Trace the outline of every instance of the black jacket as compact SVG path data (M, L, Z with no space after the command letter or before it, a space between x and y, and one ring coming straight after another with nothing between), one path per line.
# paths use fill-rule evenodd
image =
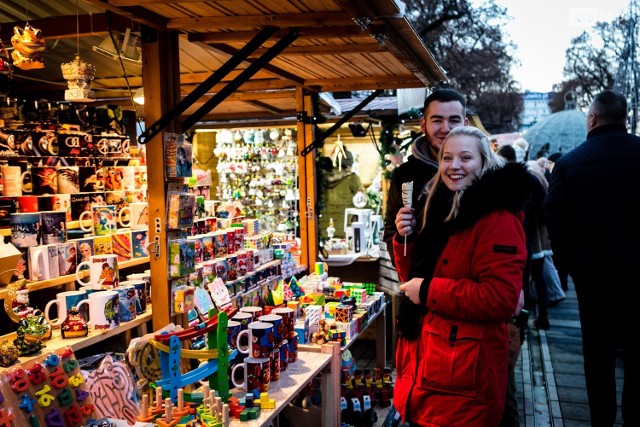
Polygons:
M638 217L637 200L640 189L640 137L628 133L624 124L608 124L597 127L588 133L586 141L558 159L551 175L550 186L543 207L544 219L550 236L555 261L572 275L576 272L583 276L594 276L606 271L629 275L630 280L637 276L637 266L640 259L640 221Z
M427 182L435 175L438 169L437 160L429 164L417 159L413 155L408 157L408 160L393 171L387 196L383 238L386 244L389 255L394 266L395 262L393 252L393 237L397 231L395 223L395 219L398 211L403 206L402 195L402 183L413 181L413 196L412 205L415 209L416 218L420 217L425 200L425 196L422 191Z

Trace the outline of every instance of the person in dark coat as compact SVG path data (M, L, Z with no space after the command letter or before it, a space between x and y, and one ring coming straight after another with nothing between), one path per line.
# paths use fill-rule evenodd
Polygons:
M640 224L637 207L637 196L640 192L640 138L626 130L627 104L625 96L607 89L596 96L589 108L587 116L587 140L558 159L551 175L550 187L543 206L543 211L556 261L560 267L566 269L573 279L578 302L582 334L585 378L592 426L613 426L616 420L617 408L616 381L616 360L620 337L624 348L624 377L622 393L622 420L624 425L640 426L640 412L637 407L637 398L640 394L640 373L638 369L640 330L638 326L636 288L640 255Z
M404 206L402 198L402 183L413 181L412 207L416 208L416 212L421 212L425 198L421 191L438 170L437 155L443 140L452 128L469 124L466 115L466 102L464 96L455 90L448 89L436 89L425 100L423 110L423 116L420 120L420 127L423 134L414 140L411 147L411 155L406 162L393 170L388 192L383 236L391 261L395 264L392 248L393 244L393 238L396 232L395 220L399 209Z

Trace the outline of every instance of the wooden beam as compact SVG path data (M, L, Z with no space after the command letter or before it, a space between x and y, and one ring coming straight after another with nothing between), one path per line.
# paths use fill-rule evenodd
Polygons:
M384 26L374 25L369 26L367 30L363 31L355 24L350 26L336 26L304 28L299 28L300 34L297 40L314 39L353 38L369 38L373 34L383 33ZM190 33L187 35L189 41L193 42L216 43L222 43L239 42L251 40L259 32L255 31L230 31L228 32ZM287 30L283 29L278 31L274 36L280 38L287 34Z
M263 102L259 101L245 101L246 103L255 107L259 108L277 115L282 114L282 110L279 109L271 106Z
M263 14L255 15L219 16L205 16L189 18L170 18L167 23L167 28L177 30L191 30L212 28L213 29L246 29L259 27L272 26L283 28L319 26L346 25L355 25L349 16L343 12L322 12L318 13Z
M280 77L291 81L300 86L304 86L308 90L312 92L316 92L316 88L306 86L303 79L293 74L272 65L266 63L262 68ZM226 54L233 56L238 52L238 50L229 46L225 45L219 45L215 48L211 46L206 44L200 43L201 46L206 49L210 49ZM256 59L252 59L248 58L245 62L253 63Z
M145 8L137 6L127 7L118 7L103 0L82 0L85 2L130 19L134 21L148 26L156 30L166 30L166 18L152 12Z
M300 56L323 55L350 54L373 53L383 53L388 50L374 41L373 43L351 44L334 44L307 46L293 46L289 47L282 52L279 56ZM261 55L268 49L264 48L259 48L249 57L256 57ZM211 44L212 47L217 48L223 44Z
M108 21L105 13L99 13L95 14L88 14L76 16L57 16L53 17L29 20L29 24L35 28L46 29L45 35L47 40L72 38L81 37L86 37L106 34L108 30ZM131 26L131 19L118 15L112 14L110 25L112 31L124 31ZM17 22L3 23L0 29L0 38L8 42L14 34L14 26L22 27L26 23L22 21Z

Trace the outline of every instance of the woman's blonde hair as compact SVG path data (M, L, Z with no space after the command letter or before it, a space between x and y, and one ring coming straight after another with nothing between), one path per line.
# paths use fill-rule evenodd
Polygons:
M491 148L488 136L483 132L477 128L472 126L460 126L452 129L444 140L438 153L438 163L441 163L447 143L452 137L459 136L470 136L475 138L477 143L477 147L482 159L482 168L476 174L476 179L478 179L488 171L495 168L503 166L505 162L503 158L497 155ZM434 176L425 186L427 196L422 217L422 221L421 232L424 228L427 220L427 214L435 191L444 184L439 170ZM450 221L458 215L460 201L465 189L461 189L455 192L451 209L444 221Z

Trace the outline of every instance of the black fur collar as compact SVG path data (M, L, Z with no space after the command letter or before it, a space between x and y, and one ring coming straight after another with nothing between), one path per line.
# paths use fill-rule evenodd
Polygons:
M519 163L508 163L504 167L496 168L486 172L481 178L465 189L461 199L458 216L450 223L453 231L464 229L476 223L479 219L492 212L505 209L516 214L521 211L529 193L529 178L526 165Z

